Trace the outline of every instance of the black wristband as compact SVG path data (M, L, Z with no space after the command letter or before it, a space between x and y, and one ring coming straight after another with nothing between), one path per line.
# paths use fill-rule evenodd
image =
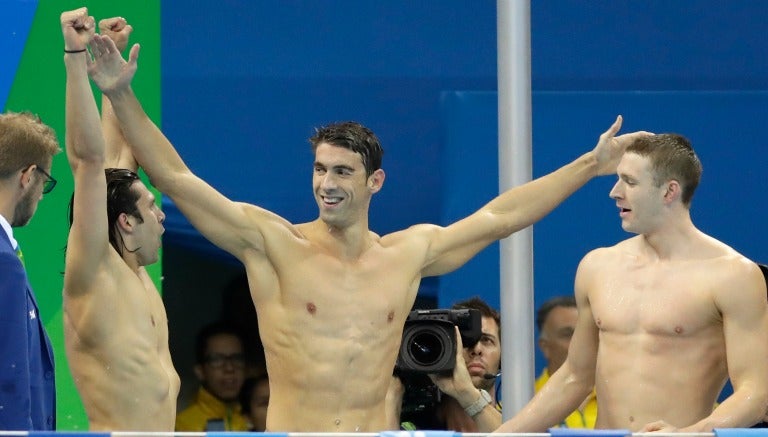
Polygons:
M70 54L86 52L87 49L85 47L84 49L76 50L70 50L64 49L64 53L68 53Z

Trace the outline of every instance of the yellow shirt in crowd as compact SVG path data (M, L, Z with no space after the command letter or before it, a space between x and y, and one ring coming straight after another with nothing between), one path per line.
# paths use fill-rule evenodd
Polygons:
M596 394L594 388L592 392L576 411L572 412L559 427L566 428L583 428L594 429L597 416L597 407ZM536 393L541 389L548 380L550 376L546 367L535 382L534 389Z
M184 431L195 432L206 431L208 427L209 421L215 421L220 424L212 427L216 427L223 425L224 429L217 429L220 431L248 431L248 424L245 418L241 415L239 402L229 405L223 403L202 387L201 386L193 402L185 409L177 415L175 429L180 432Z

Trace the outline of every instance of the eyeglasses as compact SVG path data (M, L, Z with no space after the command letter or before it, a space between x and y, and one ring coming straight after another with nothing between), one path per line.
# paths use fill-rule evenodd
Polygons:
M40 171L47 178L44 183L43 194L47 194L51 192L55 187L58 181L55 179L38 165L35 170Z
M223 368L227 362L234 368L241 368L245 367L246 360L244 355L240 353L236 354L232 354L228 355L222 354L211 354L206 356L204 362L212 368Z

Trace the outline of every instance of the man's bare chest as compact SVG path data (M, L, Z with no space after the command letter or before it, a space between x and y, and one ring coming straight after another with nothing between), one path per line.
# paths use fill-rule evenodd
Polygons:
M606 276L597 282L589 294L591 310L597 327L604 332L630 333L644 333L675 336L693 335L718 323L719 319L712 295L710 284L694 276L692 272L683 270L640 268L628 268Z

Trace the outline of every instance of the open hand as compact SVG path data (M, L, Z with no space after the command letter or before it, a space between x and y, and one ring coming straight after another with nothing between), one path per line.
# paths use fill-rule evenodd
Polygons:
M604 175L616 173L617 166L627 147L639 138L653 134L651 132L641 131L615 136L621 128L623 119L620 114L616 120L608 130L601 134L594 151L598 164L597 175Z
M114 41L108 36L96 34L92 37L90 45L93 59L88 66L88 71L91 78L101 90L107 95L128 88L133 78L137 68L137 63L140 47L138 44L134 44L129 53L129 60L126 62L121 55Z

